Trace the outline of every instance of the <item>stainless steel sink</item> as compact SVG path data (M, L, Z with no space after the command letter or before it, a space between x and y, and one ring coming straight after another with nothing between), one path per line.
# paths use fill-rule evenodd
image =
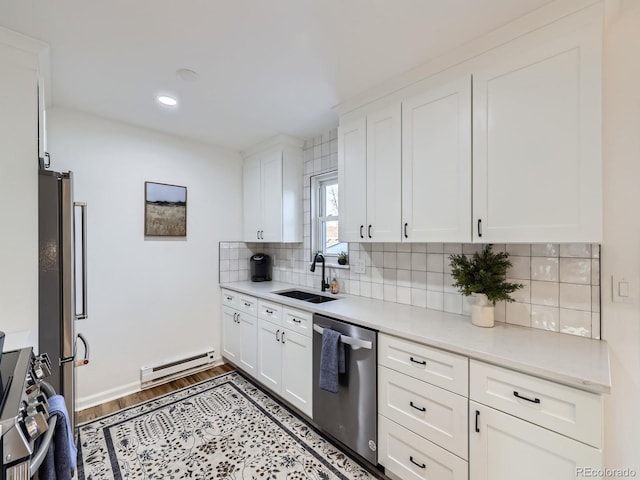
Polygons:
M317 294L317 293L298 290L286 290L288 291L273 292L273 293L291 298L317 304L337 300L337 297L331 297Z

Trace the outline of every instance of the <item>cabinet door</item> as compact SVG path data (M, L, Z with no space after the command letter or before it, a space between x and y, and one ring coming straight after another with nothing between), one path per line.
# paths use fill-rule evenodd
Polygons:
M474 240L485 243L500 242L601 242L602 192L601 133L601 46L592 28L564 34L563 38L536 46L508 45L496 51L488 60L493 66L474 72L473 83L474 132L473 169L474 223L481 222L480 232L474 227Z
M260 239L267 242L277 242L282 241L282 204L283 200L282 195L282 152L277 152L268 154L264 156L261 163L262 215L262 222Z
M470 242L471 235L471 77L467 75L457 80L429 87L427 92L402 102L402 219L403 225L402 240L409 242Z
M358 242L365 241L366 207L367 190L366 139L366 121L365 116L354 120L345 122L341 121L338 131L338 159L339 193L340 197L339 212L340 223L339 234L341 242Z
M282 345L280 341L283 327L261 319L258 322L258 374L257 378L266 386L272 390L279 393L281 388L282 362Z
M223 356L233 363L237 365L239 361L240 343L240 332L237 321L238 314L240 313L232 309L223 305L222 310L222 344Z
M470 450L471 480L511 480L515 478L522 480L563 480L580 478L579 469L600 468L602 464L602 451L501 412L470 401L470 435L469 446Z
M244 228L244 242L255 242L260 240L259 232L262 224L261 213L262 204L261 197L262 195L261 190L262 186L261 177L261 165L260 158L255 156L244 160L243 171Z
M367 189L367 219L366 232L371 241L378 242L399 242L401 237L401 106L397 104L383 109L373 114L367 116Z
M312 416L312 380L313 376L312 371L313 366L312 347L312 338L297 333L288 329L283 329L282 340L283 345L282 378L282 394L285 400L289 401L293 405L310 417Z
M258 338L257 317L241 312L238 318L239 322L239 366L246 372L255 377L257 373Z

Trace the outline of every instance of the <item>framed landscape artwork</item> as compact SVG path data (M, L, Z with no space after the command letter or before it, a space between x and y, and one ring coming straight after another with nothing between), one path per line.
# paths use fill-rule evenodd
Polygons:
M186 236L187 202L187 187L166 184L149 182L145 182L145 236L177 236L182 237Z

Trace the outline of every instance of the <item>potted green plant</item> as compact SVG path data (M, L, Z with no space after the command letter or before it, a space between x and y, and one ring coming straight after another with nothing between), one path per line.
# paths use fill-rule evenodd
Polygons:
M342 265L346 265L348 262L348 256L346 252L345 251L341 251L338 256L338 264Z
M490 327L494 326L494 319L495 303L499 301L514 302L509 294L524 286L523 285L506 281L506 274L511 265L508 252L492 252L492 245L488 244L479 252L474 253L471 257L461 254L450 255L451 267L451 274L455 281L453 285L464 295L473 296L475 300L472 306L472 323L477 326Z

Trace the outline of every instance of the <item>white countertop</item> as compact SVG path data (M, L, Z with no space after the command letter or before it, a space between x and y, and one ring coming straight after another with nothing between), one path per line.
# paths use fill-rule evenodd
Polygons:
M460 315L357 296L338 294L339 300L318 304L312 304L272 293L276 291L295 289L310 291L316 290L280 282L235 282L220 285L222 287L307 311L319 313L373 329L381 332L464 355L469 357L512 369L596 393L609 393L611 388L608 345L605 341L499 323L494 328L484 328L472 326L469 316ZM329 292L317 292L332 297Z

